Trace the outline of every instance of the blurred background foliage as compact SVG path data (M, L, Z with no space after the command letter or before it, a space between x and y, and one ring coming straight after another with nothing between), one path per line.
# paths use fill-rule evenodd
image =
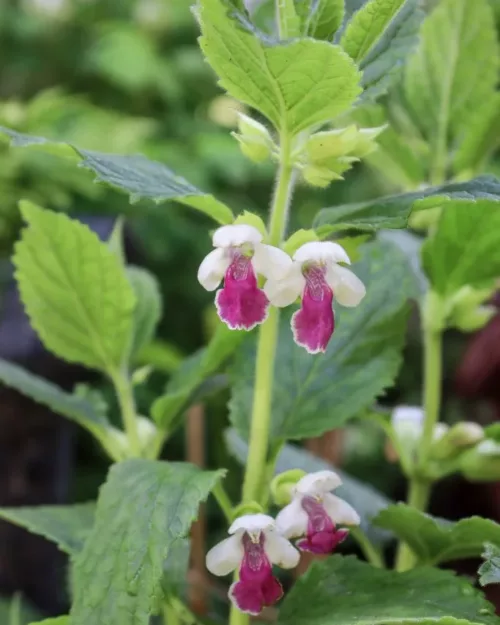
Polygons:
M198 28L188 0L0 0L0 124L23 132L69 142L83 148L127 154L140 153L163 162L197 186L218 196L238 212L246 209L264 214L272 191L274 170L270 164L257 165L244 158L231 134L240 105L223 94L197 46ZM182 357L200 348L211 331L214 297L199 287L196 278L197 266L210 247L209 231L214 226L206 217L171 203L158 206L148 203L129 204L127 198L94 183L90 174L67 162L28 150L15 150L0 144L0 251L4 269L0 275L9 276L8 259L21 224L16 202L25 197L42 206L79 215L117 216L125 213L135 261L151 270L158 277L164 300L164 311L157 344L145 358L160 365L139 389L139 407L145 413ZM364 165L356 166L342 182L321 191L300 187L295 193L291 227L309 227L316 211L325 206L365 200L393 192L410 190L428 182L428 144L413 132L398 80L388 94L375 104L355 112L355 121L374 126L389 122L390 127L381 139L381 149ZM396 497L399 472L384 460L384 439L368 421L347 426L342 455L345 469ZM419 403L421 385L419 324L416 314L411 323L403 368L396 388L386 399L388 403ZM106 462L85 435L80 433L73 499L82 500L93 498L106 472ZM207 446L210 464L231 467L234 490L238 487L237 464L226 452L221 433L226 425L226 397L222 391L209 401L207 408ZM454 376L467 339L457 333L447 337L445 389L445 415L450 422L464 416L464 406L455 397ZM168 458L185 457L182 431L166 446ZM494 144L490 161L478 163L472 173L500 172ZM271 18L270 3L264 3L256 17L264 24ZM499 24L500 0L490 0ZM424 9L431 10L440 0L425 0ZM112 394L104 388L107 399L112 403ZM400 243L409 250L412 246L407 240ZM489 410L479 418L490 420Z

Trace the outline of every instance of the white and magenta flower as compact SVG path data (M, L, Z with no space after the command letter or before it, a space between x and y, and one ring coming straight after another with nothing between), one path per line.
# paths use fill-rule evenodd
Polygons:
M209 551L206 557L206 566L211 573L218 576L224 576L239 568L239 580L230 586L229 595L232 602L243 612L255 615L259 614L265 606L269 606L277 602L283 595L282 585L272 574L272 564L288 569L293 568L298 564L300 557L299 553L288 540L276 532L273 518L263 514L251 514L242 516L235 520L228 531L231 536L218 544Z
M215 301L219 317L232 329L243 329L250 330L266 319L269 303L268 298L257 282L257 273L269 279L280 280L285 276L292 264L290 257L280 249L262 243L262 234L252 226L244 224L225 225L216 230L213 236L213 244L216 249L209 253L202 262L198 271L198 280L207 291L214 291L224 279L223 288L217 291Z
M339 244L331 242L310 242L303 245L295 252L292 265L284 278L276 279L270 276L264 287L265 293L272 304L279 307L289 306L301 295L301 308L292 316L292 329L296 343L304 347L311 354L325 351L334 329L334 315L332 306L334 297L342 306L353 307L358 305L366 293L365 286L353 272L337 263L351 264L346 252Z
M337 529L337 525L355 526L360 524L359 515L347 502L329 492L341 485L341 480L337 474L331 471L320 471L306 475L298 481L292 491L292 502L282 509L276 518L276 529L287 538L291 538L305 536L295 544L300 550L320 554L329 554L348 536L348 529Z

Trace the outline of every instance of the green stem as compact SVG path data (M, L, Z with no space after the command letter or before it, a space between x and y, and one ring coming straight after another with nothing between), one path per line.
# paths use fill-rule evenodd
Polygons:
M138 433L137 425L135 400L133 394L131 382L127 374L122 371L120 371L111 376L119 404L123 424L129 442L131 454L135 457L141 457L141 445Z
M221 482L218 482L214 488L213 487L212 493L219 505L229 525L233 520L232 515L232 511L233 507L232 503Z
M300 35L300 21L296 13L294 0L276 0L276 13L279 36L280 39L283 40Z
M441 402L442 365L442 331L432 326L432 320L428 319L424 308L423 315L424 367L424 412L425 416L422 436L419 444L418 457L419 465L409 481L408 504L418 510L425 511L428 505L433 481L425 477L425 468L428 462L429 453L433 440L434 430L439 417ZM416 564L416 557L406 544L400 544L396 561L396 569L401 572L410 569Z
M359 527L350 528L350 533L359 545L368 562L377 568L385 568L385 564L383 556L380 550L376 547Z
M175 609L168 600L164 602L162 610L163 614L163 619L164 625L180 625L181 622Z

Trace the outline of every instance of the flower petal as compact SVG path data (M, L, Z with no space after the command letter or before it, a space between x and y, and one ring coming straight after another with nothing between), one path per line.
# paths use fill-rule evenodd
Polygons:
M275 521L271 516L260 513L250 514L240 516L233 522L228 531L229 534L234 534L238 532L245 531L251 533L262 531L275 527Z
M293 261L287 253L276 247L259 243L254 246L254 254L252 258L252 263L256 272L264 276L269 279L279 280L285 277L292 267Z
M325 510L333 522L334 524L349 525L359 525L360 521L360 517L353 507L342 499L330 493L326 493L323 498L323 505Z
M236 534L222 541L213 547L206 555L206 567L211 573L217 576L223 576L228 574L238 568L244 556L244 552L241 538L241 534Z
M311 296L309 288L305 289L303 295L300 309L292 315L291 326L295 342L299 345L304 347L310 354L325 352L329 341L334 331L334 314L332 306L333 294L329 287L325 284L320 298Z
M354 307L358 305L366 294L366 289L363 283L353 272L346 268L335 264L328 266L326 279L330 287L333 290L335 299L342 305L348 307Z
M410 406L402 405L398 406L392 411L391 420L393 426L399 423L404 422L411 422L416 423L421 426L423 426L424 417L425 417L423 408L418 406Z
M333 263L342 262L350 265L350 259L343 247L336 243L329 241L313 241L305 244L298 248L293 257L293 259L301 263L312 261L328 263Z
M343 483L341 479L335 472L326 470L316 472L307 474L298 481L295 487L295 491L300 494L315 496L320 496L333 490L340 486Z
M215 231L212 238L214 247L220 247L224 248L242 245L246 243L257 244L262 241L262 234L255 227L245 224L233 224L231 225L226 225L219 228Z
M264 598L264 594L260 585L238 581L232 584L229 589L228 595L233 604L238 608L240 612L256 616L261 612L265 604Z
M265 284L263 289L272 305L279 307L284 307L293 303L302 293L306 285L306 281L300 269L300 265L296 263L289 270L286 276L280 280L269 279Z
M300 497L294 497L291 502L280 511L276 517L276 528L279 533L286 538L291 538L304 535L306 533L308 521L308 517L306 512L302 507Z
M300 554L284 536L281 536L273 530L266 530L264 533L265 538L264 547L265 552L271 563L275 564L284 569L290 569L296 567L300 559Z
M208 291L212 291L216 289L220 283L226 271L230 264L230 259L226 255L224 249L215 249L210 252L203 260L198 270L198 280L203 287Z

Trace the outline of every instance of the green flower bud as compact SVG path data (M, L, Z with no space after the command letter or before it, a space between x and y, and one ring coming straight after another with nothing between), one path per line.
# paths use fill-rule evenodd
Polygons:
M262 162L268 159L271 155L274 147L274 143L266 127L255 120L247 116L242 113L238 113L238 132L231 133L239 143L241 151L251 160L255 162Z
M117 428L110 426L107 430L107 440L108 446L116 459L125 459L133 456L130 446L129 440L125 432ZM140 442L142 453L148 450L157 434L157 429L154 423L146 417L138 416L136 419L137 434Z
M467 451L460 457L459 468L465 477L472 481L495 481L500 480L500 444L490 439L485 439L473 448Z
M450 321L450 326L458 329L464 332L474 332L483 328L493 317L496 314L497 310L494 306L480 306L475 309L468 311L457 312Z
M437 460L449 459L462 453L465 449L474 445L483 440L485 435L482 427L478 424L473 422L463 421L452 426L439 441L433 444L430 451L431 457Z
M496 308L492 306L485 306L482 304L491 297L495 289L494 284L490 288L480 289L475 289L468 285L458 290L452 297L447 300L448 326L456 328L464 332L471 332L479 330L486 325L496 312Z
M291 501L293 489L299 480L306 475L306 472L300 469L293 469L279 474L273 478L270 485L270 489L273 500L280 507L287 505Z
M265 513L263 507L258 503L254 501L244 503L240 504L233 509L232 514L232 521L233 521L241 516L253 514Z

